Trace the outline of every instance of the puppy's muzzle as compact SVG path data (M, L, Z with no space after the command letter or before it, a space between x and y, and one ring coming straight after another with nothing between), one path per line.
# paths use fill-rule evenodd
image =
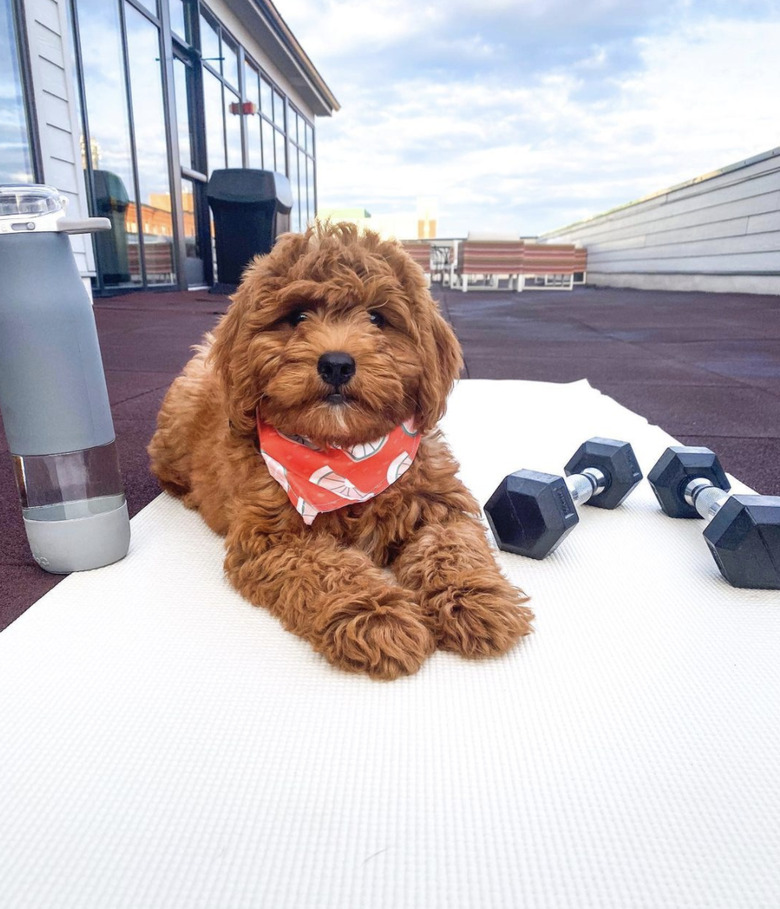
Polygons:
M347 384L356 373L356 365L352 356L345 352L337 351L330 351L321 355L318 362L318 372L323 381L337 390L342 386Z

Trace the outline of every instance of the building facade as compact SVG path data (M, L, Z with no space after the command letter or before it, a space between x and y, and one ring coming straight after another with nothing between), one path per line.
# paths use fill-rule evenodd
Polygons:
M112 231L72 239L80 269L98 294L136 288L187 288L214 283L213 228L206 198L207 179L215 169L245 167L278 171L289 178L294 196L289 228L299 230L315 217L317 206L315 118L337 112L339 104L271 2L264 0L3 0L0 40L0 182L38 182L56 186L68 200L68 217L107 216Z

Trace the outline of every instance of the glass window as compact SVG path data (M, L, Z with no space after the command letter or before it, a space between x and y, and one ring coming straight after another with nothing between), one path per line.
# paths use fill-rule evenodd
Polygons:
M157 5L156 0L138 0L138 2L154 15L157 16Z
M287 134L289 139L293 142L297 142L297 113L291 106L288 111L287 124Z
M205 67L203 71L205 111L209 173L223 167L240 167L244 164L242 130L243 116L238 109L241 101L237 91L240 82L238 45L225 33L219 23L206 13L201 13L201 46L202 58L213 71ZM256 155L258 154L259 135L254 145ZM235 104L236 112L230 110Z
M286 174L285 149L285 137L283 133L275 129L274 134L276 156L276 169L279 173Z
M246 57L244 63L244 98L248 101L253 102L257 111L259 111L259 73Z
M241 167L243 163L241 132L241 122L243 118L240 113L232 113L230 109L231 104L240 106L239 97L226 88L224 88L226 120L227 167Z
M293 200L293 204L290 217L291 221L291 230L296 231L300 231L300 205L299 203L300 195L298 183L298 158L297 151L294 146L290 146L290 172L289 177Z
M248 157L248 167L262 169L262 156L260 116L256 114L247 116L245 122L247 133ZM244 73L245 91L245 99L255 105L255 110L259 112L259 72L245 59Z
M238 89L239 85L238 69L239 65L238 59L238 50L234 43L223 34L222 39L222 53L223 77L233 88Z
M0 15L0 183L30 182L34 180L32 164L20 75L19 62L13 22L11 4L6 2Z
M284 111L284 99L281 94L274 90L273 93L273 119L276 126L283 130L285 126Z
M298 229L304 229L314 216L313 156L313 132L309 122L289 103L287 107L288 142L287 146L289 175L294 202L294 207L291 217L291 223Z
M312 159L307 157L306 161L307 177L307 220L310 221L314 218L316 213L315 208L314 177L314 163Z
M204 69L203 76L204 108L205 116L208 170L209 175L214 169L220 169L226 166L223 113L222 83L214 76Z
M274 130L271 124L267 120L263 119L262 124L263 156L263 167L268 170L275 170L275 149Z
M180 162L183 167L193 168L193 161L189 125L190 121L187 86L187 65L181 60L175 57L173 63L174 82Z
M189 181L183 179L181 183L182 191L182 208L185 248L185 268L188 286L204 284L203 260L203 252L200 246L197 228L196 215L196 204L193 184Z
M263 114L270 119L273 119L273 93L271 85L266 79L261 77L261 109Z
M202 59L216 71L221 73L221 60L220 41L218 27L208 18L201 14L200 21L200 40Z
M211 240L211 265L215 282L219 282L219 276L216 255L216 245L214 241L216 233L214 219L210 207L209 208L209 233Z
M189 41L189 36L187 32L185 19L184 0L168 0L171 29L179 38Z
M120 285L141 280L138 240L138 212L136 204L123 61L123 55L118 6L99 0L78 0L77 6L85 92L85 111L90 128L90 143L89 156L93 170L94 187L93 214L110 218L112 230L94 235L99 269L106 285ZM90 53L89 48L101 48L101 54ZM87 153L85 149L83 163L86 168Z
M125 10L127 39L134 121L141 216L139 231L143 240L147 283L170 283L174 280L172 204L169 177L160 60L159 29L134 8L126 3Z

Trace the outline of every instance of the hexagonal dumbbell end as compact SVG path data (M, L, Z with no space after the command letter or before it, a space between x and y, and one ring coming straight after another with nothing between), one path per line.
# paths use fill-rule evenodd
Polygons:
M588 500L587 504L606 509L612 509L619 506L642 479L643 475L639 466L631 445L626 442L598 437L594 437L583 443L565 466L566 476L581 474L586 468L596 468L604 474L606 481L604 489L596 493Z
M667 448L648 475L648 480L663 511L671 517L682 518L697 518L701 517L695 507L685 500L685 489L693 479L702 478L711 482L714 487L727 491L731 488L717 456L710 449L702 447L675 446Z
M733 586L743 588L780 589L780 496L735 495L728 498L705 529L703 534L723 577Z
M489 524L497 543L502 550L536 559L543 559L557 547L579 521L574 502L563 478L531 470L521 470L506 476L486 504L484 510Z

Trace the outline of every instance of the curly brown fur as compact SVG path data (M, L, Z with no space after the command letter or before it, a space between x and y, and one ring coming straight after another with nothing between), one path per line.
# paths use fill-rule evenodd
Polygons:
M168 391L149 450L154 471L163 488L199 510L210 527L226 537L226 573L235 588L254 604L263 605L337 667L387 680L415 672L437 646L474 658L504 653L531 630L527 598L502 576L487 542L476 502L456 476L458 466L436 427L461 364L459 345L427 290L423 273L398 244L347 224L329 224L281 237L269 255L255 259L248 269L228 311ZM258 454L255 412L284 434L304 436L321 445L348 446L375 439L413 417L423 436L411 468L376 498L319 515L308 528ZM333 404L316 365L325 351L346 351L355 359L356 373L344 388L345 402Z

